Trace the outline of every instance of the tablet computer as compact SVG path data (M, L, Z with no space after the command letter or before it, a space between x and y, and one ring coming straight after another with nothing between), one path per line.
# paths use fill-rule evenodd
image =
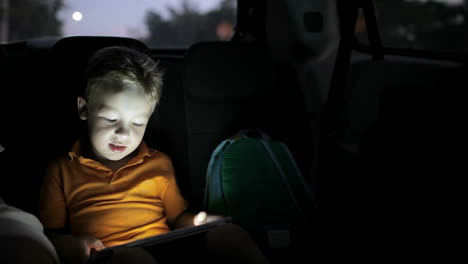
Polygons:
M202 254L205 249L204 246L204 237L207 232L220 225L233 222L230 217L224 217L215 221L195 226L176 229L166 233L142 239L128 243L104 249L94 253L90 257L88 263L98 263L102 260L108 259L114 252L120 248L131 247L138 247L146 250L155 257L158 261L164 258L170 258L179 252L186 255L187 258L192 254ZM176 256L179 258L182 256Z

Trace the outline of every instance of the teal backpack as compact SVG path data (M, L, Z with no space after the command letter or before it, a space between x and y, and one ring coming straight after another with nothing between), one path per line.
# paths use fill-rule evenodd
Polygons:
M256 239L266 243L271 247L287 247L291 244L290 231L308 224L317 206L310 190L303 178L290 151L284 143L277 141L272 141L268 135L259 129L252 130L248 129L240 131L233 136L221 142L213 152L207 170L204 203L205 210L211 214L217 214L231 217L233 222L241 226L252 234Z

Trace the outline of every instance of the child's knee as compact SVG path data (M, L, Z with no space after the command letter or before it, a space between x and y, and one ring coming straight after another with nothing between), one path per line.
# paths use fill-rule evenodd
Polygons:
M247 231L238 225L234 224L224 224L216 227L209 231L206 236L206 242L209 247L229 246L230 245L235 246L240 243L251 242L251 238Z
M257 245L246 230L239 226L234 224L225 224L216 227L208 232L206 236L206 245L210 256L223 261L228 261L225 263L269 263Z
M143 249L139 248L122 248L118 250L115 250L114 254L112 255L106 263L111 264L128 264L132 263L151 264L157 264L157 262L150 253Z

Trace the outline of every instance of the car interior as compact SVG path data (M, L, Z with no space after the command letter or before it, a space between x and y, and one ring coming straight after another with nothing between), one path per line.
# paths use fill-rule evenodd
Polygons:
M294 0L271 0L251 1L237 0L235 35L228 41L199 41L185 48L165 48L151 47L136 38L117 36L89 36L85 35L36 38L1 44L0 69L1 86L0 107L0 144L5 148L0 157L2 166L0 194L4 201L36 215L40 184L48 162L61 153L66 153L83 129L76 110L76 98L83 86L83 72L88 59L94 51L107 46L122 45L150 53L164 73L163 96L148 125L144 140L151 146L167 154L172 158L179 186L195 210L202 209L206 170L212 152L221 141L246 128L261 128L273 138L284 142L291 151L308 186L318 200L318 208L313 209L317 219L307 237L297 248L310 259L338 248L332 245L343 229L354 220L362 225L369 222L357 220L364 216L388 220L400 217L402 212L413 217L432 208L443 208L457 203L462 175L454 168L460 164L452 155L460 146L462 93L467 73L466 33L458 39L466 45L464 51L444 52L386 47L381 36L374 0ZM281 258L275 258L282 249L267 249L272 263L286 261L297 254L294 248ZM358 43L355 33L358 23L365 23L367 44Z

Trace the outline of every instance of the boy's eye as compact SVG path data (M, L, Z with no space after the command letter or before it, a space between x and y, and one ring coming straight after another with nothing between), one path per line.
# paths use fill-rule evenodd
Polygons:
M104 118L104 120L110 123L116 122L116 119Z
M139 123L133 123L134 126L139 127L141 127L145 124Z

